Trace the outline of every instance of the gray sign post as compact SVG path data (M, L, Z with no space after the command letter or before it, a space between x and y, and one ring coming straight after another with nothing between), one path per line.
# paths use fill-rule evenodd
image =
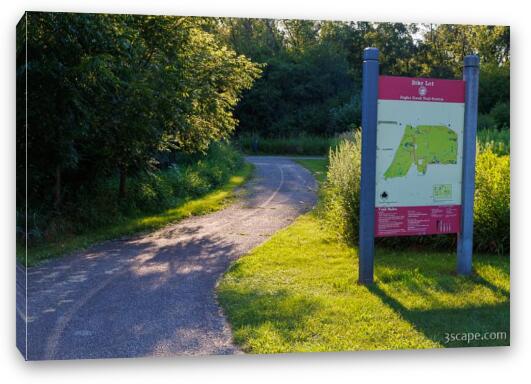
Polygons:
M472 273L473 233L474 207L475 177L476 143L479 77L479 57L476 55L465 56L464 63L463 79L465 80L465 106L463 150L462 192L461 221L461 231L458 235L457 252L457 273L460 275L468 275Z
M379 64L378 58L379 53L377 48L365 48L363 55L362 113L362 152L360 192L359 250L359 284L369 284L373 283L374 267L374 237L375 213L376 143L377 111Z

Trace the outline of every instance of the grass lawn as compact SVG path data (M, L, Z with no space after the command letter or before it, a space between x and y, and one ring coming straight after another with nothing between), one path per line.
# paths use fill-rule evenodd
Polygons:
M295 157L294 161L305 167L313 173L315 178L320 182L324 182L326 178L327 166L327 159L296 159Z
M234 195L235 188L240 186L251 176L253 168L252 164L246 163L244 167L232 177L222 186L199 198L186 200L174 207L158 213L150 215L128 218L121 222L116 224L87 232L81 235L76 235L51 243L34 246L28 249L27 266L33 266L43 260L55 257L84 248L99 242L144 231L157 229L190 216L205 214L222 209L230 202ZM20 263L25 264L25 248L17 243L17 259Z
M277 233L267 242L236 262L225 275L218 287L218 297L231 323L235 341L246 351L252 353L394 349L509 345L509 259L495 255L476 255L474 262L475 272L471 278L455 276L455 253L377 249L375 261L375 284L371 286L358 286L358 250L337 240L333 233L327 231L315 213L311 212L299 218L289 227ZM446 337L462 339L468 333L480 333L483 339L485 332L505 332L505 336L498 335L496 340L475 340L467 341L451 340L447 342ZM311 170L322 172L325 166L324 160L302 160Z

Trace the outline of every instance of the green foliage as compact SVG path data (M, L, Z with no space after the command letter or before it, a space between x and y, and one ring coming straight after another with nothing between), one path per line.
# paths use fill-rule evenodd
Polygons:
M321 189L321 195L319 211L325 219L325 222L329 224L331 230L341 237L354 242L358 236L360 199L359 198L359 192L361 172L361 133L358 131L349 138L343 139L336 148L330 150L328 161L328 170L326 180Z
M234 263L219 284L217 296L230 322L235 342L247 353L271 353L424 348L500 345L509 345L509 260L492 255L482 255L475 260L475 275L465 279L450 273L455 266L455 252L438 252L400 251L378 248L375 267L375 285L368 287L357 284L358 272L358 249L337 240L336 235L313 213L298 218L291 226L277 233L268 241ZM446 342L445 333L490 332L494 330L506 332L499 340L477 340L470 342Z
M480 127L501 129L509 127L509 105L510 73L510 50L509 27L499 26L447 25L293 20L223 19L221 35L234 50L265 65L263 75L245 95L235 111L240 123L237 132L243 135L258 135L262 137L296 137L302 133L329 136L360 126L360 96L361 90L362 52L365 47L374 46L380 49L380 69L382 74L404 76L423 76L447 78L461 78L464 54L477 53L481 58L480 93L479 110L482 115Z
M81 201L79 191L92 188L118 173L120 180L114 193L124 200L129 192L142 195L149 201L164 199L144 185L128 184L127 179L157 170L157 158L162 153L205 153L212 143L229 138L238 123L232 112L245 89L249 89L260 74L259 66L225 46L212 30L215 19L188 17L28 12L20 24L17 45L17 84L19 91L24 89L26 76L28 81L28 119L26 123L24 92L17 92L17 153L23 154L28 150L28 203L33 211L60 211L66 214L67 206ZM25 202L25 163L19 158L17 173L17 204L20 208ZM26 148L25 123L28 128ZM22 33L27 25L28 34Z
M504 26L472 25L444 24L438 25L431 24L423 26L424 32L418 48L418 57L416 61L422 75L438 77L449 77L462 78L462 64L465 55L474 53L479 55L482 61L482 65L487 64L494 66L508 65L510 60L510 35L509 28ZM509 83L500 79L499 84L500 88L496 88L495 92L506 93L508 98ZM480 91L481 97L497 97ZM493 84L489 81L483 81L483 85ZM488 105L490 101L486 100L484 105ZM484 102L480 98L480 106ZM480 88L482 82L480 78Z
M336 118L332 123L330 119L334 109L349 103L353 84L347 73L348 67L345 59L326 46L318 46L303 52L291 53L284 53L279 57L271 58L267 63L262 76L251 90L246 93L235 112L240 122L238 133L258 133L262 136L269 137L280 136L284 137L297 136L302 132L313 135L329 135L346 130L350 123Z
M510 105L506 102L498 102L490 111L489 113L483 114L478 114L478 131L485 130L485 129L490 130L495 129L508 131L510 124Z
M245 163L226 183L203 196L192 199L179 200L175 205L168 209L151 214L142 214L138 216L128 216L119 221L92 229L88 229L77 235L70 235L61 237L54 241L38 244L32 244L28 249L27 254L24 245L17 243L17 259L28 266L33 266L43 260L64 255L64 254L88 247L99 242L119 237L157 229L190 216L210 213L224 208L236 195L236 188L241 186L251 177L253 168L251 164Z
M475 244L478 249L492 252L505 253L509 253L510 241L510 158L508 155L498 156L488 147L477 156L476 177L475 205L474 210L474 236Z
M414 36L418 31L418 26L414 24L394 23L377 23L364 33L364 38L368 46L379 48L381 55L380 59L381 65L381 72L385 74L404 75L414 75L417 73L419 64L415 58L418 49L414 42Z
M492 114L480 114L482 113L478 114L478 124L477 122L478 133L484 130L490 130L494 129L495 126L496 128L496 123L495 119L490 115Z
M356 129L361 126L361 95L355 95L346 103L334 108L331 108L329 112L329 124L331 132L342 132Z
M197 159L181 165L174 164L162 171L141 172L131 177L127 197L119 198L115 191L119 181L117 177L102 179L94 186L83 188L77 194L78 200L66 203L61 212L39 211L31 211L31 218L28 223L29 229L28 239L30 247L55 242L70 236L77 236L100 227L119 223L135 218L162 211L179 205L184 201L202 196L226 183L232 175L242 168L243 162L242 156L227 144L213 144L205 155L200 155ZM23 215L17 214L17 227L24 227Z
M374 45L380 49L382 74L461 78L463 55L474 52L481 56L479 118L480 132L480 149L489 148L497 154L508 153L510 58L509 28L501 26L441 25L324 21L216 18L29 12L17 26L17 198L18 220L29 220L30 233L17 232L20 237L41 238L71 231L72 217L81 225L107 222L130 212L153 209L170 203L175 196L196 196L218 185L224 174L217 163L210 163L197 157L212 149L212 143L222 141L237 131L241 148L248 152L312 155L324 154L337 146L335 135L360 126L361 57L363 48ZM333 172L338 175L349 159L339 160L349 149L334 152ZM334 194L352 194L352 185L333 186ZM507 131L507 140L489 139L494 129ZM352 232L356 224L343 220L340 225ZM342 204L350 204L347 199L335 201L338 218ZM25 121L26 100L24 91L28 79L28 117ZM21 216L27 198L30 209L28 218ZM164 178L159 171L171 164L177 164L164 172ZM191 161L197 163L195 168L187 168ZM30 155L26 164L26 149Z
M477 134L478 150L478 154L489 149L493 152L499 155L510 155L510 130L486 129L478 130Z
M485 60L481 63L480 71L479 94L479 104L478 108L480 113L483 114L489 113L497 104L505 103L509 103L510 97L510 68L509 63L500 64L496 62L485 62ZM506 125L508 128L508 119Z
M501 129L508 129L510 125L510 106L508 102L499 102L491 109L490 113L495 123L496 128Z
M509 254L510 245L510 161L508 155L496 155L509 149L503 142L508 140L508 133L493 133L499 131L485 131L483 138L479 137L478 146L479 150L476 160L476 182L474 244L477 250ZM336 149L330 151L327 178L321 190L320 214L328 225L337 235L352 244L356 244L358 240L361 157L361 142L359 133L352 138L340 142ZM440 235L436 236L380 238L378 243L392 247L406 247L419 244L438 249L449 249L455 247L455 236ZM501 142L493 141L502 136Z
M337 137L329 138L310 135L301 135L297 137L281 138L271 138L248 135L240 135L237 139L237 144L245 153L254 154L298 155L326 155L330 149L336 146L338 142Z

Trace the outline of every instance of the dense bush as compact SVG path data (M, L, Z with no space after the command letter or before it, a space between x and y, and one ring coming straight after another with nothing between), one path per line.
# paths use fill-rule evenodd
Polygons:
M491 115L494 121L496 128L501 129L508 129L510 126L510 106L508 102L498 102L491 110L489 114Z
M329 135L346 130L353 120L337 119L331 124L330 116L335 109L349 103L354 85L352 78L348 72L348 63L345 57L324 44L314 46L301 52L283 52L277 56L269 58L262 76L250 90L246 92L234 112L239 121L237 133L257 133L266 137L290 136L297 135L302 132L312 135Z
M495 105L488 113L483 114L479 114L478 119L478 130L489 129L508 130L510 126L510 105L506 102L500 102Z
M485 62L484 58L482 58L479 87L479 113L484 114L488 113L494 109L497 105L508 104L510 97L510 66L508 62L501 65L499 63L491 62Z
M62 207L61 211L35 210L28 215L28 239L31 244L48 241L70 234L79 234L89 229L118 222L127 217L158 212L176 205L181 201L203 195L225 183L242 165L243 160L240 154L228 144L217 143L212 145L206 154L190 156L181 162L170 165L167 169L162 170L146 171L131 177L127 185L127 196L120 199L117 193L118 176L99 181L96 185L80 189L73 200ZM18 228L23 226L24 215L18 214L17 219ZM18 234L21 238L25 232L20 230Z
M326 181L321 190L321 197L319 211L325 218L325 222L329 224L332 230L336 231L339 236L349 240L355 241L358 237L359 215L359 202L361 167L361 133L358 131L349 138L343 138L335 149L330 149L329 156L329 164Z
M147 208L164 203L169 190L162 179L147 174L161 152L204 153L211 143L229 139L238 124L233 112L244 90L248 90L261 73L260 66L232 50L220 40L216 18L36 12L27 12L17 27L17 173L17 209L22 212L27 205L34 212L67 211L77 204L79 192L84 190L90 198L95 187L105 188L110 184L105 180L119 172L120 182L114 184L124 206ZM209 181L196 186L202 190L208 189ZM127 197L126 184L135 196ZM195 181L195 175L188 176Z
M478 121L477 125L478 131L489 130L495 127L496 127L496 122L493 116L489 113L485 114L479 114L478 117Z
M510 241L510 159L509 155L497 156L489 147L477 156L476 175L476 185L474 219L475 224L474 235L475 245L478 249L504 253L509 251Z
M361 98L360 94L357 94L351 98L349 102L330 110L330 115L328 123L330 133L331 132L341 132L354 129L357 127L361 126Z
M476 183L474 245L477 250L503 253L507 253L510 248L510 160L508 155L497 155L489 145L482 146L478 145L479 151L476 162ZM327 224L337 232L339 236L349 242L354 244L358 241L359 219L359 207L361 152L361 137L358 133L340 142L336 149L330 150L327 179L321 190L321 201L319 211ZM421 244L431 247L453 249L457 238L452 235L440 235L438 236L408 237L382 238L378 239L378 243L390 246L406 246Z

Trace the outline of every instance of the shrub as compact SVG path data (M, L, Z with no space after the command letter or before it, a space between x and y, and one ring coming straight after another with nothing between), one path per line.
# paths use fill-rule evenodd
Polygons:
M341 132L361 126L361 96L357 94L352 97L350 101L338 107L331 108L329 112L329 132Z
M195 197L203 194L207 192L211 188L211 184L209 182L199 170L194 167L186 168L184 179L184 187L187 195Z
M492 109L489 114L491 115L498 129L508 129L510 126L510 108L509 103L505 102L498 102Z
M490 148L477 155L476 174L475 207L474 214L474 241L477 249L501 253L508 253L510 246L510 159L508 155L501 156L497 156Z
M509 63L500 66L496 63L482 63L481 68L481 73L479 83L479 112L484 114L490 112L497 104L507 102L510 98L510 67Z
M173 201L173 190L172 185L168 182L166 172L145 172L132 180L125 203L127 206L136 208L140 211L154 211L163 207L169 206Z
M216 143L211 146L205 155L181 155L177 156L179 163L170 165L167 169L141 172L128 178L127 193L125 199L119 199L117 192L118 176L100 180L89 188L83 187L76 191L75 198L58 211L34 210L28 214L28 239L32 245L61 238L71 234L80 234L87 230L120 222L123 218L162 211L173 206L180 200L200 196L225 183L234 172L241 167L243 160L240 154L231 146L225 143ZM19 240L24 240L24 215L20 211L17 217L17 236Z
M335 149L330 149L329 156L329 166L327 174L327 178L321 190L322 191L321 202L319 211L325 218L325 220L336 233L348 241L356 241L358 237L359 217L359 204L361 165L361 134L358 130L356 133L351 134L350 138L343 138Z
M171 164L168 168L165 173L166 178L172 190L173 196L182 196L185 191L185 182L183 173L181 167L177 164Z
M479 114L478 119L478 129L479 131L487 129L491 129L508 130L510 126L510 107L509 103L505 102L499 102L488 113L484 114Z
M510 222L510 161L508 155L499 156L488 146L484 146L477 155L476 166L476 190L474 215L475 219L474 243L476 250L503 253L509 252ZM321 200L318 212L325 220L326 225L333 229L338 235L349 243L354 244L358 242L359 219L361 156L361 135L357 133L341 141L336 149L330 151L327 178L321 189ZM438 236L378 238L378 243L389 246L400 246L423 245L434 248L455 249L456 237L452 235L436 235Z
M496 122L492 115L490 113L488 114L479 114L478 116L478 120L477 125L478 131L488 130L496 127Z

